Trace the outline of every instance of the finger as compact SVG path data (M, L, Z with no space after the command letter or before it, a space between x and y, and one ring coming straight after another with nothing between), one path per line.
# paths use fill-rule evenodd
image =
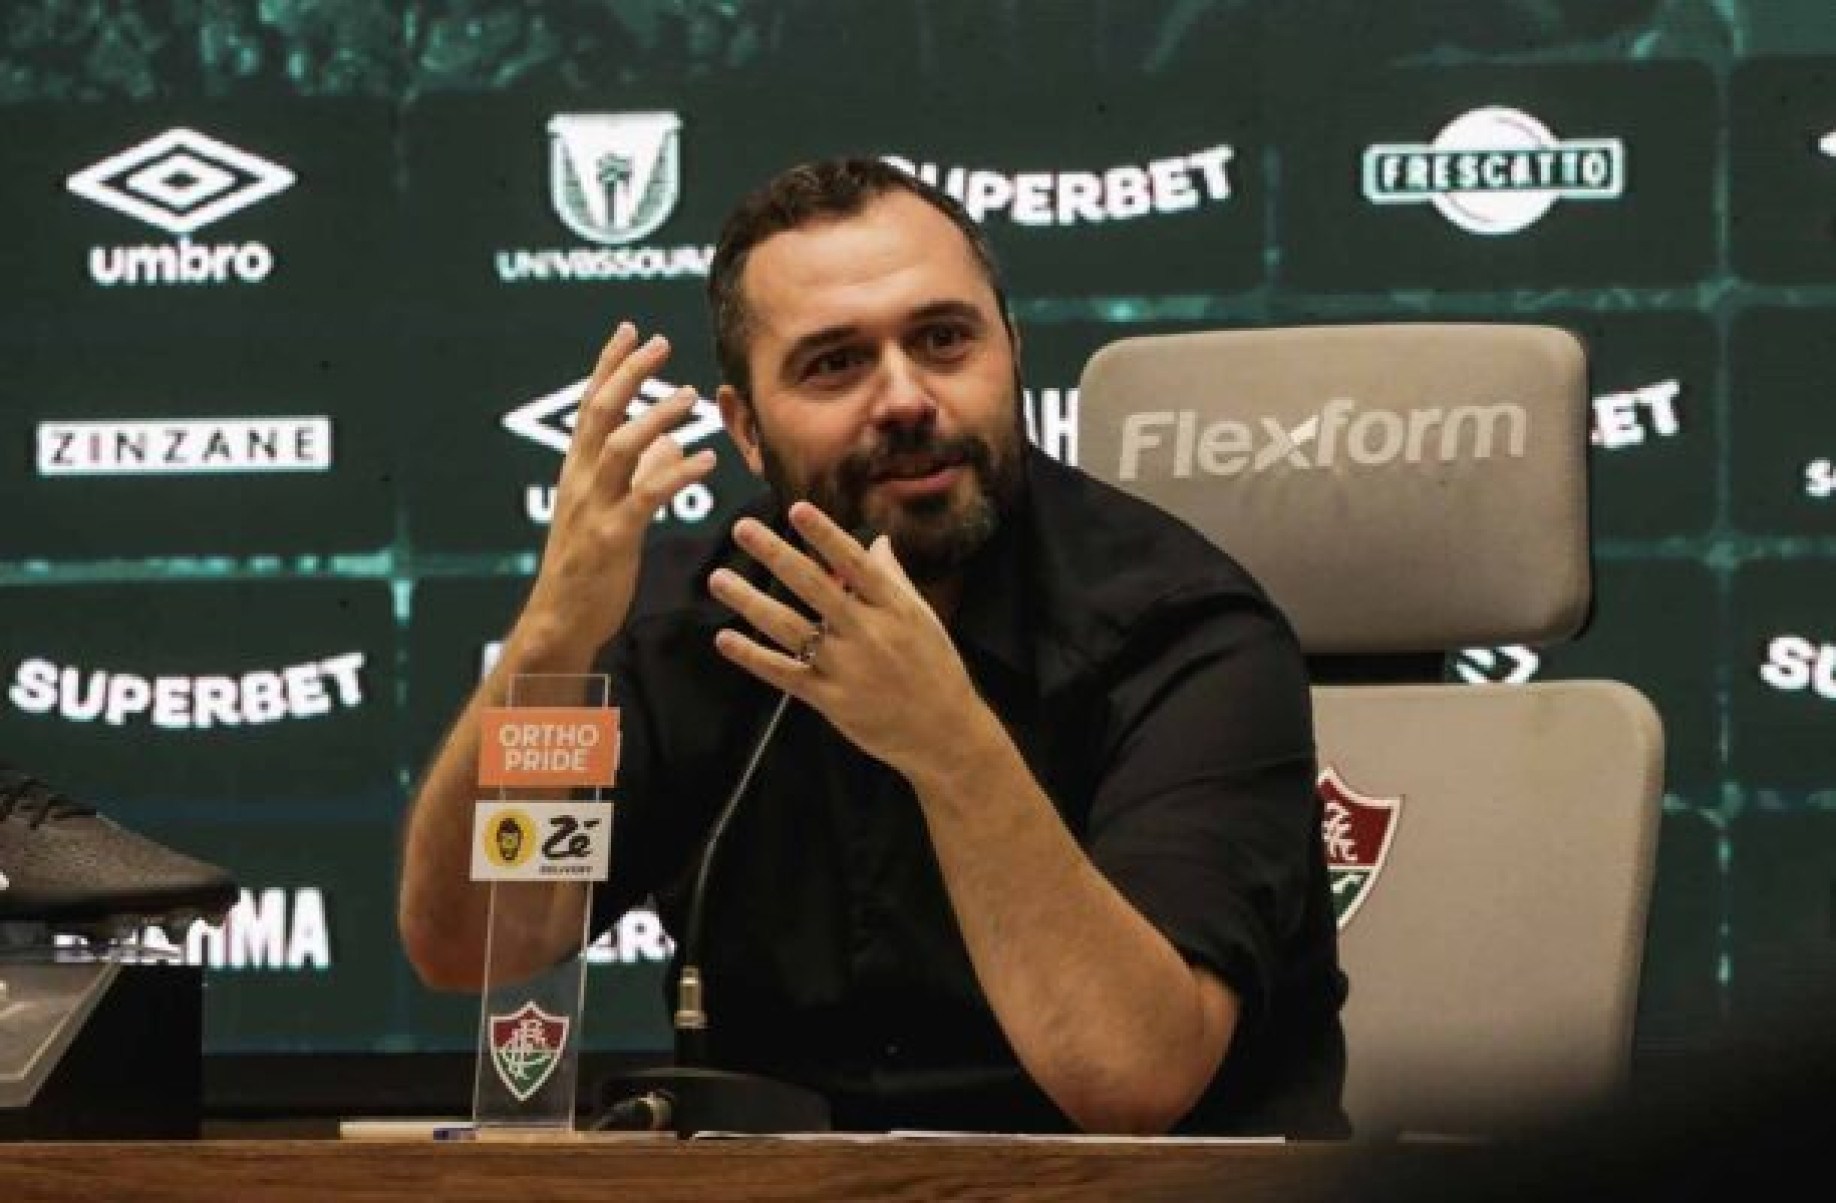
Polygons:
M724 658L768 685L812 705L816 704L812 699L818 684L818 676L811 665L766 647L728 627L716 633L714 646Z
M630 491L634 493L659 472L666 471L685 457L682 447L674 438L658 436L647 443L640 452L630 478ZM609 461L602 455L601 465L606 466Z
M671 439L658 439L652 445L653 449L668 444L670 449L658 455L658 463L648 468L641 465L629 488L629 498L645 520L671 501L681 490L703 478L712 470L718 460L712 448L703 448L685 457Z
M799 655L820 629L801 612L757 587L730 569L720 568L709 576L709 589L713 596L790 654Z
M597 357L594 368L587 383L583 396L590 396L602 386L616 368L639 344L639 333L635 324L623 319L616 327Z
M881 602L887 597L883 569L876 565L853 535L842 528L820 508L807 502L800 501L793 504L789 512L790 521L847 592L870 604Z
M631 402L644 382L664 365L669 356L670 346L666 336L658 334L611 360L602 355L603 375L598 369L583 396L577 415L574 442L580 445L584 456L598 456L603 444L622 428ZM615 349L609 344L606 352L610 353Z
M847 602L847 593L825 568L790 544L764 524L752 518L745 518L735 525L734 536L738 545L765 566L768 571L833 627Z
M617 367L638 344L637 328L630 321L621 321L599 352L593 370L580 395L580 404L576 412L575 428L570 440L566 458L592 461L586 452L575 453L582 447L591 444L596 455L598 445L604 438L605 430L595 425L588 411L587 402L596 395Z
M637 417L628 420L604 440L595 474L601 488L614 497L623 496L632 486L640 461L652 445L666 438L669 431L687 417L691 411L696 395L693 389L684 386Z
M889 596L901 594L914 595L917 589L898 558L890 537L880 533L866 550L866 557L873 566L881 586L887 589Z

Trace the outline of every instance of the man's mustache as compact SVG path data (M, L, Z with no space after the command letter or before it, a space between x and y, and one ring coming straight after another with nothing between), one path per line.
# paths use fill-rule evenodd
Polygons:
M992 451L984 440L969 434L941 437L924 430L894 430L870 447L848 454L835 469L835 480L843 496L860 497L872 483L891 478L924 476L951 467L967 465L984 481L989 480L993 467Z

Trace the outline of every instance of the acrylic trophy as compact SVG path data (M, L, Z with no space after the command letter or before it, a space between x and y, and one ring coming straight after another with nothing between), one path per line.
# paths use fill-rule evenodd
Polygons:
M512 679L506 706L485 709L480 719L479 787L472 834L471 878L490 893L472 1119L478 1137L565 1134L574 1131L592 889L607 876L613 808L608 796L618 763L618 712L609 705L609 680L603 675L524 675Z

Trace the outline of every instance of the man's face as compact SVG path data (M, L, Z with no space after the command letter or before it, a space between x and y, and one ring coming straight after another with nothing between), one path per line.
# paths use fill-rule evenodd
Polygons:
M500 857L506 861L516 861L521 846L522 834L520 830L514 823L504 822L498 827L497 838Z
M946 217L915 196L898 191L871 201L859 214L773 235L752 249L742 280L752 331L748 354L753 381L751 402L725 387L719 400L730 431L754 472L763 475L781 502L807 497L847 529L866 527L889 535L905 571L921 583L949 577L990 536L1019 483L1023 442L1015 351L994 295L963 236Z

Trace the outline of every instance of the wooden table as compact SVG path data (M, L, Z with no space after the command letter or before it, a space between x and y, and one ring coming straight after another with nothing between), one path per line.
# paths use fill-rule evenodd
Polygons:
M426 1203L594 1200L640 1203L734 1199L931 1200L1223 1200L1276 1203L1345 1197L1373 1153L1349 1145L1046 1142L947 1137L897 1141L729 1139L687 1142L630 1136L561 1142L284 1140L212 1140L166 1143L0 1143L0 1200L10 1203L115 1203L122 1201L210 1200L214 1203L323 1203L327 1200ZM1445 1156L1446 1150L1417 1150L1413 1155Z

